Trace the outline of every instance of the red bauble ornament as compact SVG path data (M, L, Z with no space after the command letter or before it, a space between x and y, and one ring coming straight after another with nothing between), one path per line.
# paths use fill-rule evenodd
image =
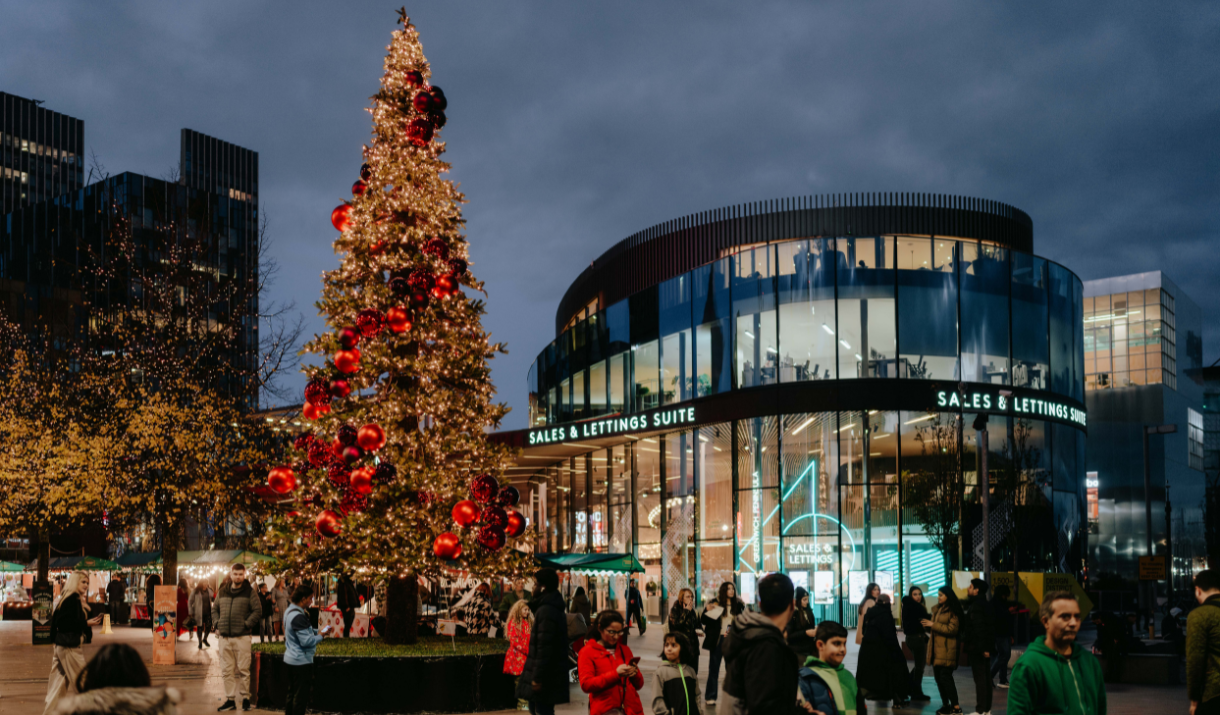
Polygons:
M437 536L434 542L434 554L439 558L446 560L450 560L458 558L462 552L462 546L459 537L450 532L445 532Z
M328 403L331 397L329 390L329 386L326 380L322 378L315 377L309 381L305 389L305 393L306 402L310 404L321 404Z
M453 295L457 292L456 282L448 275L442 275L437 277L435 285L432 291L433 298L441 299L449 297Z
M348 374L356 372L359 368L360 352L356 349L338 351L335 356L335 365L338 370L343 373Z
M341 232L346 231L351 225L351 206L347 204L343 204L332 211L332 223L335 228Z
M410 294L412 289L407 278L402 276L395 276L388 281L388 286L393 293L397 296L406 296Z
M413 291L425 293L429 291L436 284L436 278L430 271L420 268L412 271L408 279L409 285Z
M506 533L504 529L498 526L488 525L481 528L476 537L477 542L485 548L491 551L497 551L505 545L506 541Z
M430 298L426 292L416 292L411 295L410 300L410 306L413 311L418 311L427 307L430 302Z
M416 111L425 114L433 110L436 103L435 97L428 90L424 90L417 93L412 100L412 105Z
M326 403L316 404L306 403L302 409L302 416L307 419L312 421L330 412L330 405Z
M359 345L362 335L362 331L356 327L348 327L341 328L339 335L340 345L343 350L350 350L354 349Z
M387 242L384 240L378 240L374 245L370 247L369 251L370 255L376 256L381 254L387 246Z
M331 456L335 459L341 459L345 445L337 438L331 445Z
M330 538L337 536L341 533L341 516L335 512L330 510L326 510L319 514L315 522L315 527L318 533L325 537Z
M424 80L422 73L417 70L408 70L403 75L404 81L408 86L415 87L423 86Z
M442 89L436 86L433 86L427 89L433 100L434 112L441 112L447 108L447 100Z
M373 490L373 469L368 467L355 470L351 473L349 488L358 494L365 495L371 494Z
M294 440L293 447L298 451L306 451L314 439L312 434L308 433L304 433L297 436Z
M526 519L518 512L514 510L508 513L506 531L507 535L513 538L517 538L523 534L526 528Z
M357 318L357 325L363 337L370 338L374 337L381 332L385 319L383 315L379 310L372 308L361 310Z
M432 123L423 118L418 118L411 121L407 127L407 136L409 141L415 146L424 147L431 141L434 129Z
M345 464L341 461L334 461L329 464L327 471L327 476L329 481L336 486L343 487L347 486L350 480L351 473Z
M363 495L350 490L344 494L340 504L340 510L346 515L355 512L363 512L367 507L367 498Z
M467 527L476 522L480 518L481 512L480 508L473 501L467 500L463 500L458 502L453 508L452 513L452 517L457 524L462 527Z
M289 467L285 466L281 466L275 468L270 471L268 479L268 485L277 493L282 495L290 493L296 488L297 484L293 470Z
M447 261L453 276L460 276L465 274L468 268L468 264L464 259L458 258L454 258Z
M358 433L356 428L348 423L338 428L336 436L338 441L345 446L356 444Z
M410 330L412 325L407 309L403 307L397 306L389 309L386 315L387 323L392 331L396 333L402 333Z
M373 475L374 481L380 484L388 484L397 476L397 469L391 464L382 460L375 468Z
M439 237L434 237L425 243L422 251L426 254L434 256L444 261L448 261L449 252L449 248L445 240Z
M344 448L342 456L343 460L349 465L352 465L360 461L364 455L364 451L358 446L352 445Z
M330 447L320 440L315 440L308 446L308 459L311 466L316 467L321 467L325 465L330 455Z
M500 527L502 529L506 527L508 522L508 517L507 513L503 508L496 506L491 506L484 510L481 521L486 524Z
M357 442L362 449L369 451L376 451L382 448L386 442L386 436L384 430L379 426L375 424L366 424L359 429L358 433Z
M353 195L358 196L362 196L366 192L367 188L367 183L363 180L357 180L352 186L352 191Z
M506 508L515 506L519 503L520 493L516 487L509 485L501 488L498 493L497 498L497 503L501 506Z
M331 380L330 385L330 393L333 397L341 399L350 394L351 390L349 382L343 378L336 378Z
M492 475L484 474L477 477L472 481L471 488L471 492L479 503L484 504L491 503L497 495L499 488L498 482Z
M371 167L368 163L364 163L360 168L360 176L362 180L367 181L371 179L372 174Z

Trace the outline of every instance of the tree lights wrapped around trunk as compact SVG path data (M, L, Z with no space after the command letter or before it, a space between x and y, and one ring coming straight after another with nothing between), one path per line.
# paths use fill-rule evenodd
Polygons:
M415 640L415 575L435 576L448 567L482 577L519 576L520 562L511 547L524 535L522 515L496 508L490 522L478 519L479 509L453 509L472 497L485 506L499 493L501 476L512 458L508 448L486 440L486 429L496 427L509 408L493 401L488 359L505 350L481 327L483 285L468 271L469 253L460 206L465 197L443 175L450 167L439 158L446 148L439 135L448 105L444 93L435 87L414 26L400 10L401 29L394 31L379 92L372 98L373 132L352 196L332 214L341 266L325 274L321 307L331 329L305 346L326 363L310 370L302 414L313 423L311 437L297 442L295 502L284 505L267 538L267 548L296 572L353 571L359 577L388 578L387 638L395 643Z

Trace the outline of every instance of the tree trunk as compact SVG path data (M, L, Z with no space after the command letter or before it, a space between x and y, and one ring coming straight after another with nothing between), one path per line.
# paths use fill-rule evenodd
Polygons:
M181 520L165 517L162 528L163 540L161 553L163 565L162 585L176 585L178 581L178 551L183 527Z
M412 644L417 641L418 619L418 579L416 575L411 574L405 577L397 576L390 578L387 589L386 618L386 631L384 638L388 644Z
M48 529L42 529L38 531L37 554L37 583L49 583L50 539Z

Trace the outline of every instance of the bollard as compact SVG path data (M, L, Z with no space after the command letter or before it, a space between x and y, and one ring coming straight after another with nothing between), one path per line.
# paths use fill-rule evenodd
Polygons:
M102 634L112 634L110 615L108 613L103 615L103 625Z

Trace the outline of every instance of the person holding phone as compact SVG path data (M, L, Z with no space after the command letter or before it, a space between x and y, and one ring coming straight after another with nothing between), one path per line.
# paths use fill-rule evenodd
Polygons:
M91 618L85 599L88 591L89 579L85 572L76 571L69 576L62 592L64 594L53 609L51 620L51 635L54 645L51 667L45 704L44 715L54 712L59 701L66 695L77 693L77 678L86 665L81 649L81 641L92 633L91 626L98 625L102 622L102 616Z
M578 663L579 682L582 690L589 694L589 715L603 715L619 710L628 715L643 715L643 707L637 691L643 687L644 681L638 667L640 658L636 657L627 645L620 642L626 629L623 617L618 611L604 610L595 617L586 644L579 654Z
M286 696L285 715L304 715L308 708L313 676L313 663L317 645L326 637L332 635L334 626L327 626L320 631L316 630L311 623L308 612L313 600L313 588L302 584L296 587L290 598L291 604L285 611L282 626L285 637L285 652L284 661L288 674L289 686Z

